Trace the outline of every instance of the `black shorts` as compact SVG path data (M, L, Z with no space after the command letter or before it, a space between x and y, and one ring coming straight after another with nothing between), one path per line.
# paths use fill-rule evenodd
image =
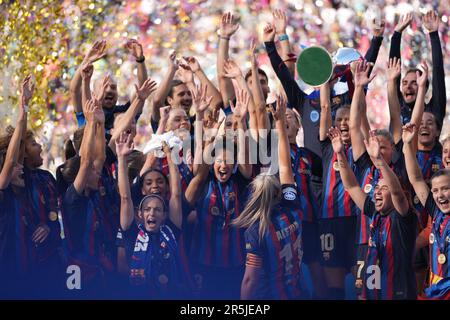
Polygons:
M366 273L367 266L366 261L368 249L368 244L360 244L358 245L357 246L357 251L356 256L357 254L355 277L355 290L357 295L361 295L362 294L364 285L365 285Z
M328 219L319 219L319 236L321 248L321 259L320 259L322 266L327 267L344 268L350 271L355 262L356 252L355 240L356 236L356 216L349 217L345 217Z
M320 240L318 230L318 223L314 222L302 221L302 230L303 252L303 263L308 264L314 262L319 262L321 253L320 248Z

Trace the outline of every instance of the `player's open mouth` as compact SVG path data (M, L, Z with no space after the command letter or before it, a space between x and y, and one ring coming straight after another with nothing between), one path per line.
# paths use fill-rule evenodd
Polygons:
M151 227L155 227L156 225L156 220L151 218L149 218L148 220L147 218L147 222L146 220L148 226Z
M225 179L227 177L228 171L229 170L219 170L218 173L219 171L219 176L221 179Z
M431 134L429 130L427 129L421 129L419 134L421 135L419 136L429 136Z

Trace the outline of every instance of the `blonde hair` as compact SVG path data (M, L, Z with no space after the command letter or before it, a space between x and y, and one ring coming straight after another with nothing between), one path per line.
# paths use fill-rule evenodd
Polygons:
M259 221L259 240L261 241L267 230L271 222L271 218L272 210L279 201L279 197L281 190L281 185L278 177L265 173L261 173L251 182L251 194L242 213L233 222L233 224L241 228L247 228Z

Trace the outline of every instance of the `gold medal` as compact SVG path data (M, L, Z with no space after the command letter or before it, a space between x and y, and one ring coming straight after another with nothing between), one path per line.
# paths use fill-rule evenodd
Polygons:
M364 192L366 193L370 193L372 189L372 185L370 184L366 184L364 188Z
M48 216L49 220L52 221L56 221L58 218L58 216L56 212L52 211L51 211Z
M333 105L340 104L342 101L341 97L337 96L337 97L332 98L332 103Z
M167 284L168 282L168 278L165 274L161 274L160 276L159 274L158 280L160 284Z
M433 233L430 233L429 238L429 243L432 244L434 243L435 239L435 237Z
M333 168L335 171L339 171L339 165L338 161L335 161L333 164Z
M413 202L414 200L414 204L417 204L415 205L419 204L420 201L417 195L415 196Z
M440 255L439 253L438 259L438 263L442 265L445 264L446 260L446 256L445 255L441 253Z
M355 283L355 287L359 289L362 288L363 284L363 283L362 279L357 279Z
M433 164L432 166L432 170L433 172L437 172L439 169L439 164Z
M218 216L220 215L220 211L218 207L215 206L211 208L211 214L214 216Z

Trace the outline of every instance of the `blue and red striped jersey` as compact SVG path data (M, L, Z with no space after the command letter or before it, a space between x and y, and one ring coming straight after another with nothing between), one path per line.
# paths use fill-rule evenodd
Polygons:
M182 163L178 164L178 166L179 171L181 180L181 185L183 193L185 192L187 188L193 177L193 175L188 165L183 161L180 162ZM169 176L169 169L166 157L162 158L159 158L157 162L157 166L156 168L160 169L163 173L164 175ZM180 159L182 159L182 153L180 150Z
M424 179L428 183L435 172L443 168L442 161L442 147L438 142L435 146L431 151L425 151L417 150L416 157ZM415 209L419 212L420 216L420 223L422 227L426 227L428 219L428 214L420 202L413 189L412 191L413 200Z
M382 214L375 209L375 205L369 196L365 200L363 213L371 219L370 230L370 234L366 264L367 275L366 284L364 287L364 296L368 299L374 300L383 299L391 300L396 299L416 299L416 290L415 275L412 262L413 262L416 233L417 217L412 207L406 216L401 215L393 209L388 214ZM380 271L378 276L376 266Z
M58 217L60 212L59 208L61 201L58 191L56 181L52 174L46 170L38 169L31 170L25 167L24 168L24 174L25 188L28 197L31 211L39 223L45 224L50 228L50 232L40 251L41 256L39 258L40 260L44 260L55 254L61 245L61 226Z
M430 245L429 255L430 255L429 261L430 269L430 286L438 283L442 280L450 277L449 261L450 253L450 215L443 213L437 206L434 200L431 192L430 191L425 205L425 209L432 218L432 228L429 239ZM441 261L438 257L441 255ZM446 258L442 261L442 257Z
M244 237L243 230L230 225L233 219L237 218L243 210L246 199L246 188L248 181L239 172L232 175L230 179L225 183L221 183L216 180L213 172L211 172L205 184L204 192L196 206L197 216L197 222L193 232L193 240L191 254L193 261L206 266L225 267L232 267L243 266L245 255Z
M85 194L78 194L73 185L70 185L64 196L63 205L65 216L65 223L64 225L68 232L66 234L69 246L69 250L71 258L84 264L98 266L108 271L113 271L116 260L115 256L116 252L115 241L117 232L119 225L119 206L116 201L118 198L116 185L112 183L113 179L112 176L105 176L105 171L103 171L100 181L100 185L99 190L91 191L87 197Z
M320 217L322 219L326 219L342 217L349 217L357 214L356 207L351 198L348 192L345 191L344 186L340 177L337 156L334 152L332 146L331 142L328 137L327 140L321 141L323 168L323 175L322 182L323 180L322 195L322 207ZM354 168L352 150L351 146L345 146L345 151L350 167Z
M382 176L381 172L373 164L367 152L365 152L355 163L355 174L362 190L373 200L375 187ZM366 215L362 214L358 208L357 210L358 214L357 221L357 226L358 230L357 237L357 244L367 244L368 242L370 230L370 221ZM390 164L390 168L400 177L405 177L406 175L404 168L403 157L399 157L396 162Z
M311 178L314 168L321 164L321 159L317 157L314 153L305 148L298 147L294 144L291 144L291 159L294 176L296 182L298 195L300 200L302 216L301 217L302 221L312 222L316 220L319 212L319 204L311 184Z
M300 215L301 206L295 186L287 185L283 185L282 188L283 195L282 200L272 211L270 225L260 241L259 232L260 220L248 228L245 233L247 258L246 265L253 267L259 267L263 270L262 277L259 282L257 297L259 299L298 299L301 295L301 265L303 253L302 240L302 225Z

